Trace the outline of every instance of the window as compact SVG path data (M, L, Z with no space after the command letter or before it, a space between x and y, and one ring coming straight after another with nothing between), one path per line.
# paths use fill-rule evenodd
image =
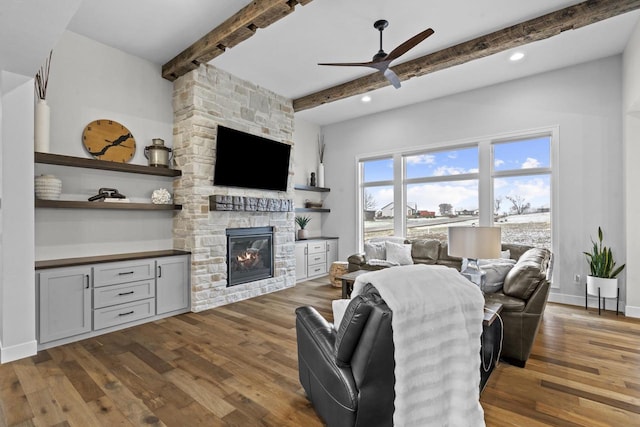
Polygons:
M497 138L488 138L445 148L393 153L384 158L360 159L360 244L373 237L403 235L411 239L422 238L446 241L448 227L459 225L499 225L502 229L502 242L524 244L552 249L552 153L557 149L555 129Z
M365 161L360 162L361 174L361 191L362 221L361 221L363 240L365 241L374 237L389 236L394 235L394 187L393 183L394 171L394 165L393 158L384 158Z
M511 141L493 143L493 165L494 223L501 226L503 242L523 244L551 249L551 135Z
M478 222L478 146L452 150L427 152L405 156L405 166L406 174L405 181L407 206L414 209L408 212L405 236L412 239L420 238L446 240L448 225L467 225Z

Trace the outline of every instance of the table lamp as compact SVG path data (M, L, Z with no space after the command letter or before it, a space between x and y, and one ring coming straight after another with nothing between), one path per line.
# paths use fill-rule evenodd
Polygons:
M448 255L458 257L467 258L468 262L466 267L461 273L471 281L481 287L485 278L485 274L479 267L477 262L479 258L488 259L500 258L501 246L501 227L455 226L448 228Z

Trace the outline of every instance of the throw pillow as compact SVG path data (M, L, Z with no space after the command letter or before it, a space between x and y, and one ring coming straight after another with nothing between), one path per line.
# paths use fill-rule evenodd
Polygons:
M397 263L401 265L409 265L413 264L413 260L411 256L411 244L399 244L386 241L386 249L387 261Z
M504 251L501 251L500 256L501 259L510 259L511 257L510 249L508 249Z
M504 259L496 262L484 264L480 268L486 273L484 286L482 287L482 291L486 293L494 293L503 288L504 281L508 272L512 269L515 264L515 260L508 260Z
M332 303L333 319L334 329L338 329L341 323L343 317L348 305L351 301L351 299L339 299L337 300L333 300Z
M385 242L365 242L364 247L366 261L375 260L386 260L386 249Z

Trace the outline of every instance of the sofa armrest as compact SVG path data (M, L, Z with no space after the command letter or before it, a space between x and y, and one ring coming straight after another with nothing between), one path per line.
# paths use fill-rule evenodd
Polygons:
M364 253L359 253L349 256L347 260L349 264L362 265L366 264L366 258Z

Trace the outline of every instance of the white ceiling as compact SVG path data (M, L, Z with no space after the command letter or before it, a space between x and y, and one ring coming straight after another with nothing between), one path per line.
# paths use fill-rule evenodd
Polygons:
M261 29L252 37L213 60L212 64L233 74L287 97L296 98L373 72L365 68L317 66L318 62L368 61L378 50L378 33L372 26L376 19L386 19L391 23L384 33L384 49L388 52L408 38L431 26L436 33L397 60L393 65L579 2L575 0L450 0L446 2L439 0L316 0L305 6L297 6L295 12L265 29ZM608 56L622 52L631 33L640 16L639 10L574 31L567 31L558 36L522 47L527 57L519 63L509 63L507 52L407 81L397 90L390 86L370 93L374 101L364 105L357 96L297 113L298 117L323 125L417 102ZM164 64L203 35L251 2L247 0L84 0L66 29L159 64Z

